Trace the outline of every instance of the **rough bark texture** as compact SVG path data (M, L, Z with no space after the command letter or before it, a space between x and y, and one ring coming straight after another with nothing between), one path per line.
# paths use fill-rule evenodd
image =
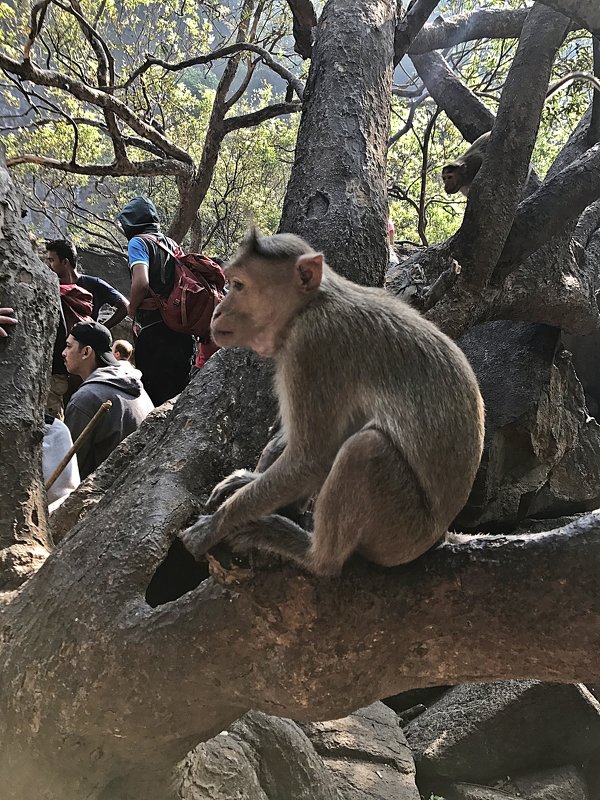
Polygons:
M304 236L316 249L323 251L332 267L354 281L373 285L381 283L387 260L386 231L387 207L385 171L389 120L396 3L391 0L369 0L358 6L350 0L328 0L320 18L306 90L294 165L283 209L281 229Z
M0 590L16 588L47 555L50 544L46 529L46 502L41 472L40 449L43 433L43 417L48 377L58 315L58 281L34 254L21 224L20 204L5 167L3 154L0 150L0 306L14 308L21 322L6 339L0 339L0 483L3 500L0 504Z
M577 21L586 28L595 34L600 36L600 8L596 0L541 0L542 3L555 10Z
M425 25L420 33L415 38L408 51L411 55L449 48L463 42L486 38L518 38L528 13L528 9L482 8L472 13L458 14L447 20L440 19L434 23Z

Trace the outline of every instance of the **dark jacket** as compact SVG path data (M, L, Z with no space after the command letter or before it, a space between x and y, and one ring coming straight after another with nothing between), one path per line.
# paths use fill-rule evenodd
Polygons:
M98 410L104 401L111 400L113 406L106 411L97 425L87 437L77 454L81 479L85 478L98 467L124 438L137 429L143 420L154 407L140 380L141 375L138 370L128 370L121 365L98 367L82 384L70 399L65 411L65 423L68 427L74 442Z

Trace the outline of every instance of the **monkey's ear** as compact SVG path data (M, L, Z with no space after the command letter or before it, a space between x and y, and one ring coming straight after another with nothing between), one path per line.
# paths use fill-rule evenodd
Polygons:
M295 265L295 274L297 279L297 283L302 291L310 292L316 289L321 285L323 270L323 255L319 253L310 253L299 256Z

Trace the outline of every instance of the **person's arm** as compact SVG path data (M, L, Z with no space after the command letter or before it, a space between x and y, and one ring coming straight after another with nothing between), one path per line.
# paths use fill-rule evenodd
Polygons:
M145 300L149 293L149 252L146 243L138 237L133 237L128 244L128 258L132 279L128 310L129 314L133 319L141 303Z
M15 317L15 313L12 308L4 307L0 307L0 337L4 338L8 336L8 332L6 330L4 326L17 324L17 318Z
M128 300L118 291L111 285L102 280L103 296L103 303L111 306L115 308L114 313L103 324L110 329L123 320L128 315Z

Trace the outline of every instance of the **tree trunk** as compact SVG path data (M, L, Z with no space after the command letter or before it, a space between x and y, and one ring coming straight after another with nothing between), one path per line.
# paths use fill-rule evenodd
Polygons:
M317 249L324 252L329 263L335 270L356 282L372 285L381 284L388 257L386 234L387 210L386 169L396 5L392 0L369 0L358 5L350 0L328 0L319 21L306 90L295 159L282 214L281 229L303 236Z
M0 591L15 588L44 561L51 546L46 530L47 522L46 502L41 470L40 447L42 439L47 384L58 317L58 281L34 253L20 221L20 203L8 177L2 152L0 152L0 284L2 291L0 305L14 307L20 321L7 339L0 339L0 481L2 495L0 510Z

